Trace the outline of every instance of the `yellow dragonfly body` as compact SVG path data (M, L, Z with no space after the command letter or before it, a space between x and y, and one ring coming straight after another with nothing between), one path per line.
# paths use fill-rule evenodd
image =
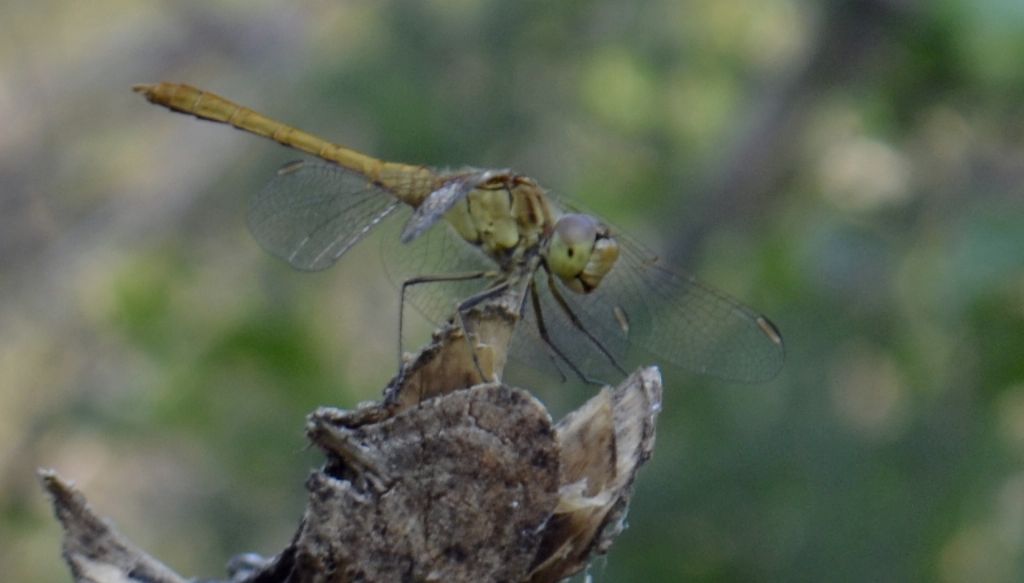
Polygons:
M430 228L443 219L464 247L476 248L487 259L470 272L445 276L425 275L402 283L403 293L411 282L490 280L482 294L526 282L523 311L531 337L538 337L561 362L585 379L587 370L605 365L624 375L623 362L659 356L689 369L739 381L763 380L775 376L783 361L782 339L776 327L767 319L720 292L660 265L654 256L592 215L565 211L531 178L506 170L466 169L451 171L379 160L291 127L214 94L184 84L164 83L134 87L151 102L203 119L224 123L320 158L324 163L303 161L286 164L254 200L249 213L249 228L263 247L302 271L328 268L403 204L413 209L399 239L415 248L415 240L442 227ZM451 311L423 301L417 305L433 320L446 319Z

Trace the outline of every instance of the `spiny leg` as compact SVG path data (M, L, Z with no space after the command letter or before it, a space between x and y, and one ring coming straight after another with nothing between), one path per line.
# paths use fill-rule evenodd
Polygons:
M573 325L587 337L608 359L613 365L623 376L627 376L628 374L611 353L583 324L572 310L562 294L557 288L554 279L545 267L547 275L548 286L554 298L562 310L569 318Z
M539 295L536 288L535 282L531 279L529 288L536 321L539 334L545 343L561 360L565 362L580 379L589 384L600 386L605 384L589 377L578 368L558 347L552 340L548 334L546 326L543 318Z
M528 295L526 288L533 286L535 277L532 276L521 279L525 284L519 294L520 302L517 312L521 321L526 318L525 312L528 302L534 311L535 317L541 320L541 325L543 325L543 315L538 312L539 306L536 301L536 294ZM559 376L560 382L564 383L568 381L568 378L563 370L558 357L552 350L544 350L543 353Z

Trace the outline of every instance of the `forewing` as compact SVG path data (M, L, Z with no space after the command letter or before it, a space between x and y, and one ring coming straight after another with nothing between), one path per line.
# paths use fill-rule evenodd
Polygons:
M250 231L263 248L300 270L317 271L331 266L399 206L400 202L385 189L375 185L363 175L336 165L318 162L300 161L285 165L251 202L248 218Z
M773 378L783 365L784 353L781 337L771 321L723 293L663 264L654 254L625 235L615 233L621 249L619 260L594 292L585 295L573 292L540 269L535 275L539 311L529 297L523 311L523 320L516 329L510 357L518 362L547 375L558 372L567 376L576 375L574 368L591 379L613 383L622 377L621 368L630 370L641 364L667 364L729 380L752 382ZM412 277L427 275L453 275L497 269L495 263L460 237L446 224L424 230L422 236L409 245L400 244L397 236L384 236L385 264L395 286ZM438 324L450 318L459 302L482 290L488 282L480 280L418 284L407 288L407 299L431 321ZM586 331L581 331L553 293L558 293ZM566 362L555 354L557 348L571 363ZM542 320L547 338L540 334Z
M686 369L733 381L754 382L770 379L780 371L784 357L781 335L769 320L725 294L688 276L667 268L654 255L627 237L616 233L621 253L618 261L596 290L586 295L572 293L556 280L555 284L585 327L627 370L641 364L673 363ZM567 351L583 370L608 371L607 357L574 327L547 289L541 289L542 310L554 343L567 347Z

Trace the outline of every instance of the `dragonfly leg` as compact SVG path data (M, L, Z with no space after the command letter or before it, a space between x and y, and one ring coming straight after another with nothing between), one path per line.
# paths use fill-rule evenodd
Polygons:
M587 376L568 356L564 354L552 340L548 334L547 330L543 317L538 294L535 283L532 279L529 286L532 304L539 334L545 343L562 361L566 363L579 378L587 383L599 386L603 386L605 383Z
M404 318L405 296L407 288L415 285L433 283L461 281L468 281L476 279L480 279L492 276L494 272L484 271L472 272L454 274L432 275L414 277L404 281L401 286L400 295L400 305L398 331L398 349L399 369L401 369L402 363L402 342L404 327ZM459 322L459 326L465 331L461 317L462 304L460 304L457 314ZM474 351L474 362L476 360ZM475 298L475 295L469 299Z
M562 310L569 318L573 325L586 336L623 376L629 375L613 355L583 324L572 310L562 294L558 289L555 283L554 277L548 271L547 276L548 286L552 295Z

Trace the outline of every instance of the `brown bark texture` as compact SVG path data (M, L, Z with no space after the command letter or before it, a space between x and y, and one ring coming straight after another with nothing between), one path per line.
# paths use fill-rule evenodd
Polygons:
M307 478L308 504L292 541L277 555L268 559L246 553L229 560L226 581L243 582L474 581L557 582L584 569L594 555L606 553L621 530L638 468L650 458L654 442L654 427L661 401L661 375L655 367L637 370L615 388L605 387L581 407L555 424L542 403L526 390L498 382L514 328L520 299L511 291L464 313L462 327L450 324L437 331L426 348L407 358L379 401L349 411L323 407L309 414L306 435L326 456L325 464ZM165 583L188 581L131 543L91 509L81 492L50 469L39 473L64 530L63 554L76 581L99 583L134 581Z

